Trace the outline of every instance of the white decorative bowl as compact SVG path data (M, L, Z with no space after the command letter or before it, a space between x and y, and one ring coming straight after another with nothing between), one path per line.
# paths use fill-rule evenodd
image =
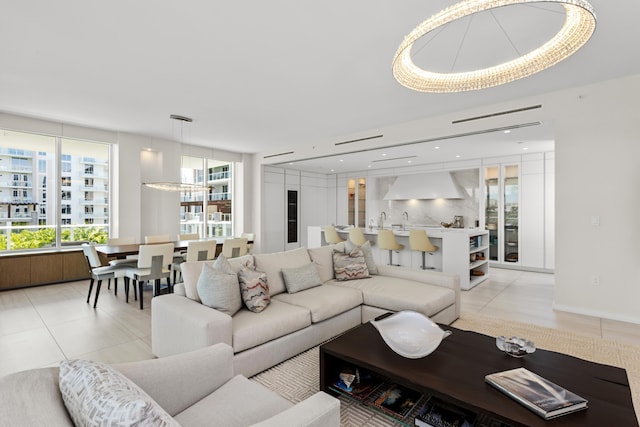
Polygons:
M439 345L444 337L451 335L451 331L444 331L435 323L432 320L420 313L412 311L400 311L378 321L371 320L372 325L378 330L386 344L395 352L403 357L412 358L421 358L433 352Z

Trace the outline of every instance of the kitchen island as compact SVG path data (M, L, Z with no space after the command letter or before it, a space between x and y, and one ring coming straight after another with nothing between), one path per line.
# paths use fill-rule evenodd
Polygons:
M422 256L420 251L411 251L409 243L409 229L418 228L425 230L433 244L439 247L439 251L426 255L426 265L440 271L459 275L461 289L468 290L487 279L489 275L488 251L489 247L489 231L477 228L446 228L438 226L432 227L426 227L408 227L404 229L392 229L399 243L404 245L404 249L393 253L394 263L411 268L420 268L422 263ZM377 263L388 264L389 256L387 250L380 250L377 245L378 229L363 229L364 236L373 244L372 253ZM315 247L326 245L322 226L309 226L308 231L308 247ZM348 228L337 228L338 234L346 240L348 236Z

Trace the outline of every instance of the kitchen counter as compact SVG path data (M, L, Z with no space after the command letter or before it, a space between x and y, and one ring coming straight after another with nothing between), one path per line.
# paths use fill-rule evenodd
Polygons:
M489 231L478 228L445 228L441 226L419 226L411 225L404 230L393 227L385 227L385 229L391 229L400 244L404 245L403 249L393 253L394 263L411 268L420 268L422 263L422 252L410 250L409 237L410 229L424 229L434 245L440 249L432 254L426 254L426 265L436 270L460 275L461 289L468 290L487 279L489 275L488 252ZM378 228L371 229L367 228L362 230L365 236L372 244L372 253L378 264L389 264L389 252L385 250L380 250L377 245ZM309 226L308 231L308 244L309 248L326 245L322 226ZM338 234L346 240L348 236L348 227L346 228L337 228Z

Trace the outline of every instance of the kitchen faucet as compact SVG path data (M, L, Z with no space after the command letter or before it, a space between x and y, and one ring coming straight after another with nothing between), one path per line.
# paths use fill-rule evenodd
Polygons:
M406 229L406 224L408 221L409 217L408 212L404 211L402 215L403 217L403 222L402 227L404 232Z
M383 229L384 227L384 220L388 219L387 218L386 214L383 210L380 215L379 225L379 229Z

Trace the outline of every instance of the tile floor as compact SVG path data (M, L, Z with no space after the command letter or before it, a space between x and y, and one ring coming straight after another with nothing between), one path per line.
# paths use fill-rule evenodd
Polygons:
M88 280L55 285L0 292L0 375L32 368L55 365L64 358L85 358L112 363L151 358L150 292L145 292L145 309L141 311L133 298L126 305L122 291L117 297L104 284L96 310L86 303ZM640 345L640 325L554 311L552 307L554 280L553 274L536 273L493 268L489 279L474 289L462 292L462 312L474 312L490 316L570 330L581 333Z

